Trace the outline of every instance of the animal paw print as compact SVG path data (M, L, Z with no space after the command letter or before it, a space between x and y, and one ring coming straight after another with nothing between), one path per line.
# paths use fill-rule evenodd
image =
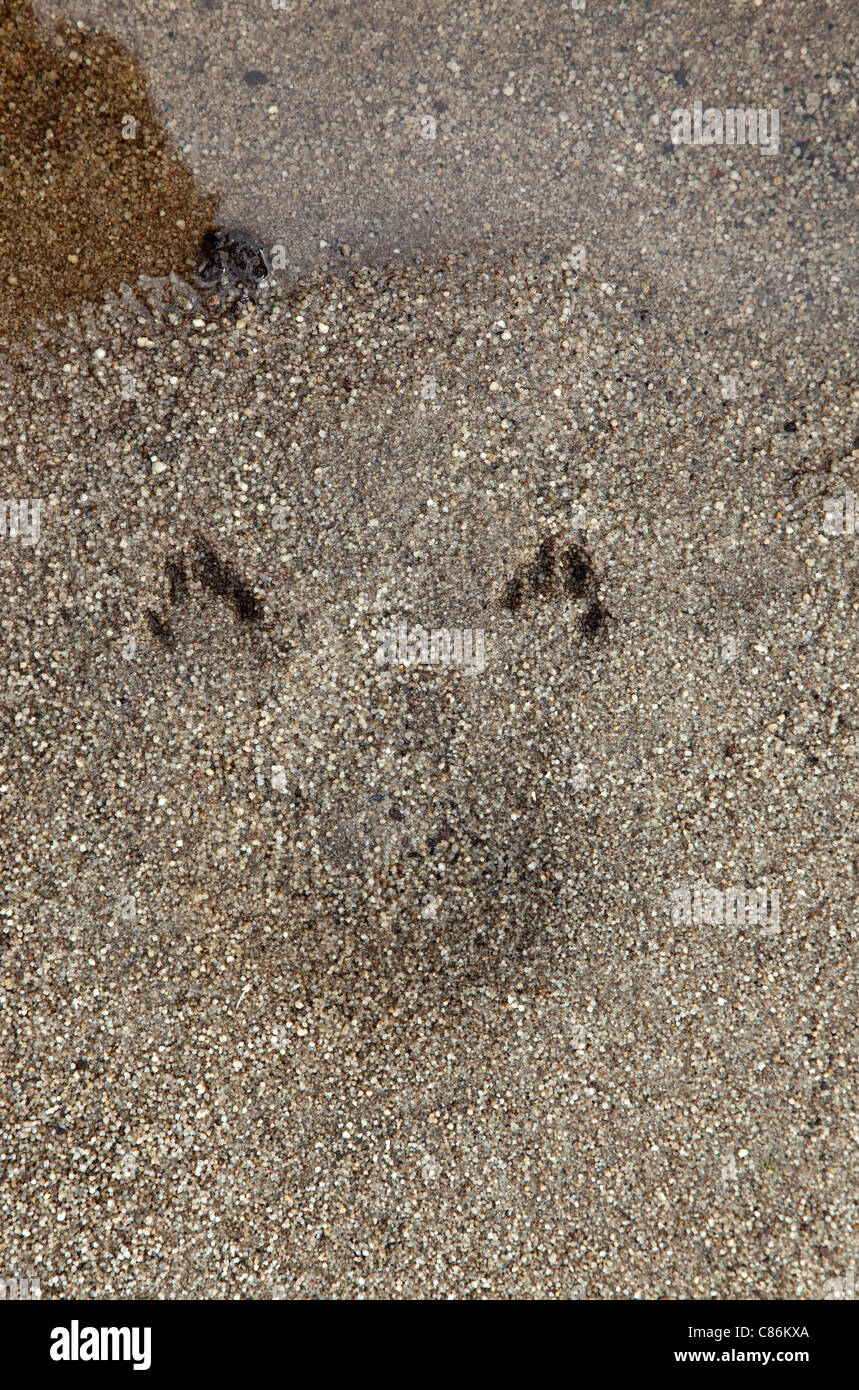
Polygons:
M183 554L168 559L164 567L170 605L174 607L185 602L188 595L188 571L207 590L220 598L232 608L235 616L242 623L258 623L262 616L262 606L252 590L203 538L197 538L194 551L188 564ZM146 620L152 634L169 647L173 644L172 632L168 621L152 609L146 609Z
M529 595L541 599L554 597L573 598L586 602L586 608L580 619L580 627L585 637L596 637L602 630L611 615L600 600L597 579L590 556L584 548L574 543L557 553L554 537L548 535L539 545L530 564L523 566L505 583L501 604L512 614L517 613Z

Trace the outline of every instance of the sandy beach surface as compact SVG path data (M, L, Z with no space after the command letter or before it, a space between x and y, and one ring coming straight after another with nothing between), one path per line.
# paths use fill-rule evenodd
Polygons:
M5 0L2 141L0 671L0 1266L59 1298L823 1299L856 1263L857 614L856 27L847 8L818 5L517 6L257 5L25 6ZM779 110L779 149L671 143L673 111L703 105ZM200 284L201 239L213 220L231 233L222 284ZM242 286L239 249L264 250L270 275Z

